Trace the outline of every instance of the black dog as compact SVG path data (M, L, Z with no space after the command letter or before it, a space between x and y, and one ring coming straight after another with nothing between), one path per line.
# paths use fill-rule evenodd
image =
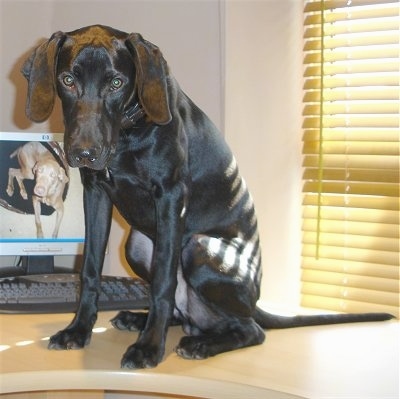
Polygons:
M180 322L186 334L175 349L184 358L202 359L226 351L263 343L265 328L279 328L343 322L388 320L393 316L386 314L281 317L268 314L256 307L261 279L260 250L256 218L251 197L239 173L235 160L221 135L207 117L179 88L158 48L137 34L129 34L102 26L91 26L68 33L57 32L49 40L38 47L24 65L23 72L28 80L27 116L38 123L49 117L57 93L62 102L65 127L65 148L69 165L80 168L84 189L86 237L80 304L74 319L68 327L52 336L48 347L58 349L80 348L89 343L93 326L96 321L98 290L103 261L110 228L113 203L132 227L126 247L126 257L133 270L152 285L149 314L122 312L113 319L114 326L119 329L142 330L137 342L129 347L122 360L122 366L130 368L155 367L163 357L168 325Z

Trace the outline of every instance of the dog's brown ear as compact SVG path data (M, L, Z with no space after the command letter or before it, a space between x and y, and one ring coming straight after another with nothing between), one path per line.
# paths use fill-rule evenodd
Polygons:
M28 90L26 106L26 114L28 118L35 122L41 122L47 119L50 115L54 105L56 89L55 88L55 71L58 51L64 40L65 36L62 32L57 32L48 40L37 47L23 65L21 71L28 81Z
M147 114L156 124L168 124L172 119L169 106L167 87L167 65L158 47L143 39L142 35L135 33L131 33L126 42L127 46L132 53L135 61L137 86L139 99Z

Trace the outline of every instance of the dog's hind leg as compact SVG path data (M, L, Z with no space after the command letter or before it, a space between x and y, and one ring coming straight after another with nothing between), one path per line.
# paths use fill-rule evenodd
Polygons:
M176 305L183 316L183 325L190 325L190 329L186 329L191 335L183 337L175 351L184 358L201 359L224 352L248 346L261 344L265 338L264 330L253 320L254 311L259 292L259 260L258 241L253 242L203 236L196 236L188 243L183 252L183 275L188 287L188 299L184 302L177 301Z
M121 311L113 318L110 321L115 328L121 330L138 331L142 331L146 325L148 313L146 312L139 312ZM170 323L170 326L179 325L182 323L178 318L173 317Z
M154 245L151 239L137 230L132 229L127 240L125 247L126 258L131 268L138 276L146 281L150 282L151 270L151 265ZM120 311L111 321L112 325L117 329L121 330L138 331L142 331L146 325L148 313L146 312L140 312ZM170 325L179 325L181 321L176 318L173 318Z
M140 312L120 311L115 317L110 320L111 324L117 329L121 330L138 331L142 331L146 325L147 317L147 312Z
M153 253L154 245L151 239L139 231L131 229L125 247L125 255L128 262L133 272L137 275L144 280L149 282L151 274L152 259Z
M258 345L264 341L265 337L265 333L261 328L253 319L249 318L250 319L233 322L231 326L222 331L205 333L197 336L184 336L175 350L178 355L186 359L203 359L225 352L244 347Z
M153 243L149 238L137 230L131 229L130 233L125 246L125 252L126 258L131 268L138 276L147 281L150 279L150 273L153 250ZM146 325L147 319L147 312L139 312L121 311L113 318L111 320L112 325L117 329L121 330L138 331L142 331Z
M25 179L34 180L35 178L33 170L35 163L35 157L32 153L32 147L28 144L22 147L21 147L15 151L10 156L11 159L17 156L20 169L10 168L9 171L9 183L7 188L7 192L10 197L14 193L13 184L13 178L15 177L19 186L20 190L20 194L23 199L27 200L28 196L23 180Z

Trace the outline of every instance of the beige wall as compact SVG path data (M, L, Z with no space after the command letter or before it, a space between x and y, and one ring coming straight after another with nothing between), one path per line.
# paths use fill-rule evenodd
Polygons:
M262 239L264 266L263 299L271 303L293 304L297 301L300 251L301 113L301 22L302 0L183 1L163 0L155 1L115 0L111 1L91 0L0 0L0 131L41 131L62 129L57 109L50 124L32 125L24 116L24 97L26 85L19 72L23 57L41 37L48 37L56 30L70 30L93 23L103 23L123 30L139 32L160 47L184 90L198 103L221 128L225 124L225 136L232 147L255 200ZM116 214L104 269L105 273L125 273L121 251L126 233L124 224Z

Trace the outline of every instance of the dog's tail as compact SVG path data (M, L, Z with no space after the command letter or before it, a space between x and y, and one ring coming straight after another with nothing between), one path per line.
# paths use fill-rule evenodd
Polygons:
M393 315L386 313L376 313L344 314L332 314L310 315L284 316L277 315L266 312L257 307L255 312L254 319L263 329L278 329L298 327L321 325L362 322L386 321L394 318Z

